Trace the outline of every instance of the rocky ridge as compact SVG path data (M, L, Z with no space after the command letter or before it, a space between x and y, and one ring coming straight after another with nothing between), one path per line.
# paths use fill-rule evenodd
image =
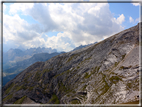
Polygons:
M32 65L26 69L9 82L3 87L3 104L11 104L16 103L14 104L26 103L27 99L31 99L27 101L38 103L47 104L104 104L117 104L130 102L134 101L138 101L139 91L139 44L139 25L137 25L112 36L96 44L90 45L84 48L70 52L61 54L52 58L45 62L37 62Z

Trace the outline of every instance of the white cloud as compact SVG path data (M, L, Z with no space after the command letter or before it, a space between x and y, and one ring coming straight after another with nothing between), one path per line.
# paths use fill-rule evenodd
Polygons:
M3 11L7 10L6 9L6 5L4 3L3 5Z
M116 20L116 21L118 24L122 24L125 20L125 17L122 13Z
M41 3L33 4L29 3L29 4L24 3L26 4L15 3L10 6L10 10L9 12L14 15L12 16L4 15L4 40L7 41L12 40L27 47L31 47L44 46L58 49L59 51L63 50L64 51L68 51L77 46L82 44L83 45L99 41L106 37L111 36L111 35L124 29L121 25L125 20L125 16L122 14L116 19L114 18L109 9L109 4L105 3L69 3L61 4L57 3L45 4L39 4ZM23 19L20 18L17 13L17 12L21 11L22 13L30 16L35 20L39 22L38 24L32 24L32 25L28 23ZM47 40L45 40L42 36L43 34L49 32L53 32L51 31L62 32L64 33L58 33L57 35L50 37L47 34Z
M15 3L11 5L10 4L10 9L9 13L11 14L15 14L19 11L23 11L23 12L27 10L32 8L34 5L33 3Z
M130 15L129 19L130 23L134 22L134 20Z
M133 0L131 1L134 3L131 3L135 6L140 6L140 3L139 3L135 3L138 2L138 1L138 0ZM140 2L142 2L142 0L139 0L139 1Z
M137 3L131 3L135 6L139 6L141 4Z
M49 10L52 20L58 24L59 27L65 30L67 30L71 33L73 41L75 42L76 46L81 44L84 43L88 44L88 43L97 41L102 39L102 37L106 35L110 35L123 29L123 27L121 27L121 25L125 18L123 14L116 20L118 21L114 21L113 17L110 11L109 10L109 5L105 3L99 4L91 3L85 4L87 3L83 3L79 4L68 4L65 6L64 6L60 4L53 4L49 5ZM87 35L89 36L86 36Z
M46 42L46 46L48 47L52 47L54 49L58 49L58 51L69 51L73 49L74 45L74 44L70 37L71 37L70 33L66 32L62 33L58 33L57 36L48 37Z
M140 18L137 18L135 21L136 23L140 21Z
M3 29L3 33L4 43L8 41L15 41L15 43L20 43L25 42L29 40L31 40L36 37L39 36L39 33L34 30L35 29L30 29L30 25L23 19L22 19L17 15L19 14L15 14L14 16L5 15L5 13L3 17L4 24Z

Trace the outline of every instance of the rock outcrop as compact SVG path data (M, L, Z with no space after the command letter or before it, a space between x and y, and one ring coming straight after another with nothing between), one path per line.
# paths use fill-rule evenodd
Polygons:
M139 27L138 25L126 30L125 30L106 39L96 44L90 45L84 48L70 52L61 54L50 59L45 62L37 62L32 65L26 69L17 76L3 87L3 104L23 103L27 103L27 99L29 103L56 104L113 104L128 103L126 102L138 101L139 91L139 66L140 68L139 61Z

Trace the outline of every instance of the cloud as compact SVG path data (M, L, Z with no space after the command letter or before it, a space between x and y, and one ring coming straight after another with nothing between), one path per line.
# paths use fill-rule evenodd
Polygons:
M129 19L130 23L134 22L134 20L130 15Z
M4 3L3 5L3 11L7 10L6 9L6 5Z
M131 3L135 6L140 6L140 3L135 3L138 1L136 0L132 0L133 3ZM139 0L139 2L140 2L140 1Z
M139 18L138 18L134 20L130 15L129 20L129 22L132 23L138 23L139 22Z
M135 6L140 6L140 4L138 3L131 3Z
M123 24L121 23L125 21L125 17L122 13L116 20L118 24Z
M48 37L47 35L46 46L48 47L52 47L54 49L58 49L58 51L68 51L72 50L75 46L71 38L69 37L71 37L70 33L66 32L62 32L64 33L58 33L57 36Z
M139 22L140 18L137 18L135 21L136 23Z
M33 29L30 29L32 25L29 25L25 20L20 18L18 14L16 14L13 16L5 15L5 13L3 17L4 24L3 29L3 33L4 43L8 41L14 41L16 43L20 43L25 42L29 40L31 40L36 37L41 35Z
M124 29L121 25L125 20L125 17L122 13L118 18L114 18L112 14L109 9L109 4L105 3L64 3L66 4L53 3L43 4L39 3L31 4L32 3L26 4L26 3L22 5L19 3L15 3L10 6L10 10L9 12L13 15L4 15L4 42L9 41L11 40L20 45L24 45L26 47L34 47L43 46L48 47L55 48L60 51L62 50L64 51L68 51L72 49L76 46L83 45L99 41L107 37ZM30 24L25 20L19 17L18 13L20 12L25 15L30 16L39 23L31 24ZM54 32L52 31L59 32L63 32L58 34L51 37L50 38L47 34L47 40L44 38L42 36L49 32Z
M66 30L71 33L72 37L71 37L75 43L77 45L81 45L82 43L86 44L97 41L102 40L103 36L108 35L110 35L123 29L124 28L120 25L124 20L124 15L121 15L119 19L118 17L118 21L115 21L109 9L109 5L105 3L100 4L91 3L85 4L87 3L79 3L77 4L68 4L64 5L58 4L53 4L49 5L49 10L52 20L58 24L62 30ZM116 23L119 21L121 23ZM86 36L87 35L89 36Z
M10 5L10 9L9 13L12 14L14 14L18 12L19 11L25 11L32 8L34 5L33 3L15 3Z

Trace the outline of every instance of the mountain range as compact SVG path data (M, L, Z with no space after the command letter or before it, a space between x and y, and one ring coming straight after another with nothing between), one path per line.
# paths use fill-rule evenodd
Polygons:
M61 53L57 53L56 49L46 48L42 48L38 47L40 48L31 48L24 51L23 51L20 49L11 49L8 51L3 53L3 86L9 81L12 79L23 70L27 67L38 61L45 61L51 58L52 57L57 55Z
M37 62L33 64L24 70L20 73L13 79L6 84L3 88L2 93L3 91L3 103L6 104L123 104L139 103L139 98L140 94L139 87L139 81L140 77L139 75L140 71L139 58L139 23L138 25L120 32L106 39L95 44L93 44L81 49L65 53L55 56L44 62Z
M50 53L57 52L57 50L56 49L46 48L42 47L44 48L37 47L39 48L31 48L24 51L23 51L20 49L11 49L8 51L3 53L3 68L6 69L10 67L17 62L20 61L27 59L31 57L35 54L42 53Z
M72 51L78 50L88 46L94 44L98 43L96 42L91 44L85 45L81 45L73 49Z

